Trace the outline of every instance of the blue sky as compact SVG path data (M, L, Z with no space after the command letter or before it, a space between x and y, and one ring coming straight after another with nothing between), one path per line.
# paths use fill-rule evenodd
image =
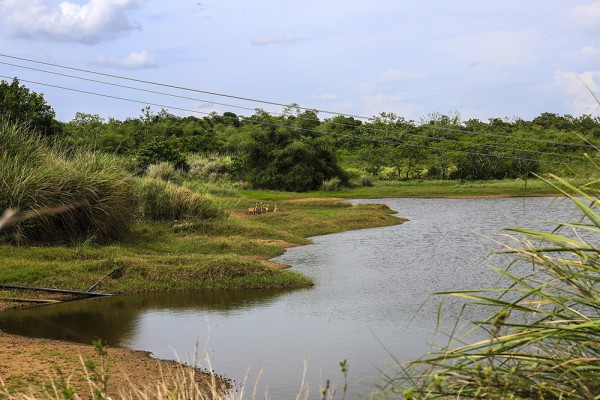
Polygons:
M0 53L57 64L232 95L366 116L388 111L416 121L433 112L457 112L464 118L518 117L530 119L544 112L578 115L589 113L599 116L598 105L583 83L600 97L600 0L453 0L371 0L319 1L143 0L0 0ZM118 96L208 113L229 111L244 113L235 108L120 89L0 64L0 75ZM71 92L23 82L34 90L43 93L61 120L69 121L77 111L122 119L139 115L144 105ZM153 87L147 88L223 103L280 112L280 107ZM73 74L67 71L0 57L0 61ZM183 116L191 112L172 110ZM108 80L104 78L76 73L82 76Z

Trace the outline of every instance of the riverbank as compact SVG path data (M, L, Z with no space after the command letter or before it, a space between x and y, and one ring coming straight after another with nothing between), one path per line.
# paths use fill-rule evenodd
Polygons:
M90 386L93 381L90 376L86 376L86 371L91 374L88 361L92 359L98 370L102 362L101 357L92 346L54 340L26 338L0 332L0 376L5 387L0 386L0 398L7 398L12 395L28 394L38 398L63 398L64 389L73 390L81 399L93 398ZM181 389L183 385L197 385L199 391L208 395L215 393L225 393L229 386L228 381L207 371L201 371L175 362L154 359L146 352L106 347L107 375L106 396L113 398L141 398L136 392L147 393L149 398L155 398L158 393L168 394L177 387ZM53 383L58 391L58 395L54 394ZM88 367L83 366L87 361ZM163 385L167 386L159 389Z
M120 242L102 245L88 242L67 246L1 246L0 283L82 290L83 292L93 286L94 290L119 294L159 291L199 289L206 290L300 287L313 285L312 280L267 260L284 252L285 248L309 243L307 237L356 229L391 225L403 222L386 206L374 205L353 206L339 199L354 197L384 197L388 194L409 193L403 188L374 186L370 188L357 188L334 192L313 192L309 194L257 191L242 191L239 198L228 205L229 218L183 223L145 223L137 226L132 236ZM474 192L472 188L463 187L463 191L449 191L456 182L442 189L438 188L437 193L450 193L454 196L435 196L431 186L412 186L423 197L480 197L513 196L513 192L496 194ZM1 291L0 310L22 306L30 306L29 302L5 300L11 298L53 300L61 301L68 299L18 291ZM45 357L39 350L37 339L21 338L20 350L24 358L39 361ZM265 208L278 208L277 212L253 213L248 211L262 202ZM12 372L13 363L23 362L6 357L3 363ZM553 195L551 190L527 193L529 195ZM19 382L27 381L28 374L24 374ZM32 383L39 384L41 379L35 378ZM358 196L369 191L371 196Z
M207 290L305 287L313 284L311 279L268 260L284 252L285 248L310 243L307 237L355 229L394 225L402 222L389 208L379 205L353 205L332 199L307 199L278 202L278 212L251 214L247 211L256 203L252 200L241 200L229 209L229 218L183 223L146 223L138 225L131 237L117 243L102 245L91 242L67 246L18 246L0 245L0 282L7 284L67 289L85 291L93 286L93 291L120 294L175 290ZM59 342L10 336L0 332L0 346L7 351L11 349L18 353L18 357L8 354L0 354L0 377L11 391L21 392L30 385L37 390L47 382L55 365L60 365L61 369L82 367L77 358L79 354L89 354L91 347ZM29 307L37 301L72 301L72 296L15 290L0 290L0 312L20 307ZM131 363L140 362L138 353L113 348L111 353L120 353L117 370L127 371L138 368L128 362L126 354L131 354ZM129 388L128 384L116 370L115 389ZM61 356L51 357L45 349L60 348ZM148 380L160 377L156 370L148 369Z
M49 245L1 246L0 281L4 284L86 291L125 294L160 291L199 289L206 290L307 287L313 284L311 279L267 260L283 253L287 247L310 243L307 237L363 228L394 225L402 222L388 207L377 205L354 206L348 203L325 199L312 201L288 201L279 203L277 212L250 214L247 210L254 202L246 201L229 210L228 218L169 223L145 222L137 225L133 234L127 239L107 244L87 242L66 246ZM30 293L11 290L3 292L3 298L38 297Z

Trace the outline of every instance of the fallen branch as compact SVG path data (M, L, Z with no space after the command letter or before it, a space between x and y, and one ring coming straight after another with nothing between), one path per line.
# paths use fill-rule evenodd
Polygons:
M94 297L102 297L113 296L113 294L106 293L77 291L60 289L45 288L33 287L14 285L6 285L0 284L0 288L5 289L15 289L24 290L41 291L55 293L74 294L83 296Z

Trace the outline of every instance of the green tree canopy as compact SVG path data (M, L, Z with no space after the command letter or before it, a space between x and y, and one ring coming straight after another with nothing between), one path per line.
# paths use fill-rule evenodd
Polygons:
M15 77L11 83L2 80L0 83L0 116L4 117L10 121L24 123L41 134L49 136L60 132L61 128L60 123L55 120L55 113L51 106L47 104L42 94L32 91L23 85L20 85L19 80Z

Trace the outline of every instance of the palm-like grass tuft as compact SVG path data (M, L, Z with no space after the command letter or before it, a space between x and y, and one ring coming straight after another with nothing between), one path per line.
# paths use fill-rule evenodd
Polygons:
M492 307L494 311L485 321L477 323L475 330L486 332L488 339L455 348L450 347L403 366L401 376L389 380L383 391L384 395L402 395L406 398L481 398L596 399L600 390L600 245L599 198L588 190L575 187L553 175L550 184L571 200L582 213L582 218L576 222L563 222L552 232L541 232L523 229L513 229L510 237L514 240L503 252L514 256L509 268L496 270L509 280L503 289L459 291L441 294L455 296Z
M24 126L0 120L0 209L23 213L28 216L9 228L5 237L17 242L30 239L47 241L68 240L81 240L93 236L99 239L112 239L121 237L128 233L136 205L132 178L117 158L110 155L73 148L50 146ZM46 212L58 209L62 212Z

